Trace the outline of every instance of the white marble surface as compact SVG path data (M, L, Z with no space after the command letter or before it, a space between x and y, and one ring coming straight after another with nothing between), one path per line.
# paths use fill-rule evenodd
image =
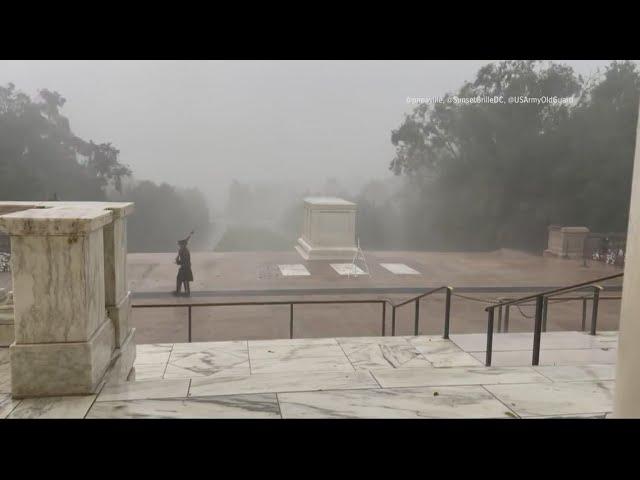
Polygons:
M530 367L462 367L442 368L426 367L424 368L413 368L390 370L372 370L372 373L380 385L384 388L447 385L484 385L508 383L551 383L551 381Z
M615 348L617 341L617 335L599 333L596 337L583 332L575 332L542 332L540 345L542 350L551 349L557 350L602 348L611 347ZM515 332L513 333L494 333L492 348L493 352L503 351L532 350L533 346L533 333L527 332ZM486 332L476 334L451 334L451 340L463 350L469 352L484 352L486 348Z
M598 349L540 350L539 365L577 365L600 364L615 364L617 357L616 349L611 348L606 350ZM492 366L508 366L531 365L532 359L532 351L521 350L519 351L501 351L492 353ZM470 354L483 363L485 360L485 352L478 352Z
M613 381L603 381L601 382L583 382L555 383L535 385L526 384L520 385L488 385L484 387L522 417L528 416L563 415L608 412L612 410L613 402Z
M254 395L231 395L215 397L199 397L183 399L140 400L105 402L96 402L86 418L233 418L281 418L278 403L275 394L256 394Z
M397 344L385 343L359 343L341 342L340 345L352 365L357 369L396 368L402 368L426 366L431 366L430 362L414 347L406 342Z
M162 379L164 375L166 368L166 364L162 363L156 364L135 365L136 375L136 380L149 380Z
M310 276L310 272L307 269L303 264L285 264L281 265L278 265L279 270L283 276Z
M325 371L344 372L353 372L354 368L341 348L333 338L331 342L320 339L312 342L296 342L292 344L277 341L273 342L249 342L249 353L251 369L251 373L307 372Z
M175 379L171 380L155 380L128 382L106 385L100 393L97 399L98 402L148 399L176 398L187 397L190 383L190 379Z
M595 381L608 380L615 380L615 365L589 365L575 366L534 366L533 368L541 374L555 382Z
M390 272L397 275L420 275L420 272L419 272L405 264L399 263L380 263L380 267L381 266Z
M361 371L353 372L315 372L312 376L305 373L290 372L273 374L254 374L247 376L223 377L201 377L192 379L189 394L191 396L205 396L239 394L266 393L304 391L379 388L377 383L369 372Z
M77 342L88 341L105 319L103 239L102 232L98 230L83 236L26 236L14 237L12 241L12 274L14 291L15 333L16 343L23 344Z
M84 418L87 412L95 400L95 395L87 396L49 397L26 399L22 400L13 410L10 414L8 418L29 418L33 419L37 418L56 419L79 419Z
M166 378L188 378L200 376L225 375L249 375L250 368L247 342L209 342L209 344L199 345L195 343L189 344L178 344L173 347L164 376Z
M283 418L514 418L512 412L481 387L467 386L465 387L444 387L332 391L277 394Z

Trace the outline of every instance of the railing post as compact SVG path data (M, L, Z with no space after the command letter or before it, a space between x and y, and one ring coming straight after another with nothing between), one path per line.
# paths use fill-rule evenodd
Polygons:
M451 296L452 291L451 287L447 287L446 291L445 308L444 331L443 339L449 339L450 323L450 318Z
M536 366L539 365L540 347L541 334L542 326L542 313L544 300L544 296L541 295L536 298L535 323L534 328L534 339L533 350L532 365Z
M188 307L188 342L191 343L192 341L192 307L190 304Z
M587 306L587 299L585 296L582 300L582 312L581 327L581 331L585 332L586 328L586 324Z
M590 335L596 335L597 323L598 312L599 304L599 298L601 287L598 286L594 286L594 291L592 311L591 328Z
M290 339L293 339L293 303L291 303L290 306Z
M386 308L386 301L383 301L382 304L382 326L381 330L382 332L382 336L385 336L385 328Z
M419 325L419 299L415 299L415 309L414 330L414 335L418 337Z
M395 336L395 332L396 316L396 307L394 304L392 307L392 336Z
M494 307L490 307L488 311L487 339L486 352L485 366L491 366L492 354L492 346L494 322Z
M498 333L501 332L502 326L502 306L501 304L498 308L498 314L497 331Z
M545 332L547 331L547 323L548 307L549 299L545 296L543 302L542 327L542 331Z
M510 309L510 305L506 305L505 310L504 327L503 331L506 333L508 333L509 329L509 323Z

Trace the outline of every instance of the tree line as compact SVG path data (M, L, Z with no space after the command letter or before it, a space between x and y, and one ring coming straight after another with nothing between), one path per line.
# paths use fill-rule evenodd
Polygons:
M136 201L136 211L128 228L128 249L133 252L170 251L175 249L177 240L184 237L194 227L199 233L194 238L195 247L204 246L212 228L207 204L202 193L194 189L180 189L164 183L159 185L152 182L135 180L131 169L119 161L119 150L110 143L96 143L82 139L73 133L69 120L60 112L67 100L58 93L43 88L35 99L16 89L12 83L0 88L0 200L13 200Z
M364 191L358 196L363 245L372 240L381 242L368 247L403 246L407 248L452 250L482 250L506 247L540 251L546 246L547 226L553 224L586 226L596 232L625 232L627 227L631 180L640 93L640 74L636 63L615 61L591 78L583 78L567 65L535 61L506 61L486 65L478 71L475 80L444 96L443 102L418 104L390 136L396 151L389 167L394 174L403 178L403 187L384 197ZM503 98L504 102L456 102L454 98ZM546 98L547 102L509 103L507 98ZM554 98L572 98L572 102L550 102Z

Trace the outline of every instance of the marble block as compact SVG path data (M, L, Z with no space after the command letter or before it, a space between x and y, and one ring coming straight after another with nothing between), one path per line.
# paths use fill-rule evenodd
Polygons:
M16 343L23 344L69 342L87 342L105 317L103 239L102 231L97 230L83 235L11 236L13 269L12 273L14 293Z
M116 345L119 349L129 335L131 330L129 323L129 319L131 314L131 299L130 292L127 292L118 305L114 306L107 305L107 314L108 316L114 324L116 339Z
M13 305L0 305L0 347L7 347L13 343L15 339L14 328L14 314Z
M392 273L398 275L420 275L420 272L419 272L405 264L399 263L382 263L379 265Z
M135 377L135 371L132 378L132 372L136 359L135 328L130 330L129 334L122 344L114 351L110 368L106 376L109 383L120 383L125 382Z
M23 344L13 343L10 348L12 393L14 397L19 398L34 396L44 396L89 394L94 393L102 381L107 369L110 365L115 347L115 334L112 322L106 316L101 326L89 340L82 342Z
M304 199L304 212L302 233L296 246L298 253L306 260L351 260L357 252L355 237L355 226L356 204L334 197L309 197Z
M113 222L105 226L103 230L104 242L104 258L105 266L104 270L105 278L105 300L107 306L114 306L119 305L124 297L128 294L126 280L127 233L127 229L126 218L125 217L114 218Z

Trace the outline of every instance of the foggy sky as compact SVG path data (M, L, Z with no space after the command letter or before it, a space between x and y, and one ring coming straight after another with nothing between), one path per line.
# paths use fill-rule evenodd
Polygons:
M112 142L121 152L120 161L131 166L136 177L185 187L196 186L221 209L231 179L248 182L285 179L295 181L300 188L321 186L329 176L355 187L367 180L389 177L388 165L394 153L389 134L413 107L405 102L407 97L440 96L458 89L464 82L473 80L478 68L490 61L466 61L0 61L0 84L14 83L18 89L34 96L42 87L57 91L67 99L63 112L70 120L72 131L84 139L99 142ZM565 61L581 74L589 75L610 61Z

